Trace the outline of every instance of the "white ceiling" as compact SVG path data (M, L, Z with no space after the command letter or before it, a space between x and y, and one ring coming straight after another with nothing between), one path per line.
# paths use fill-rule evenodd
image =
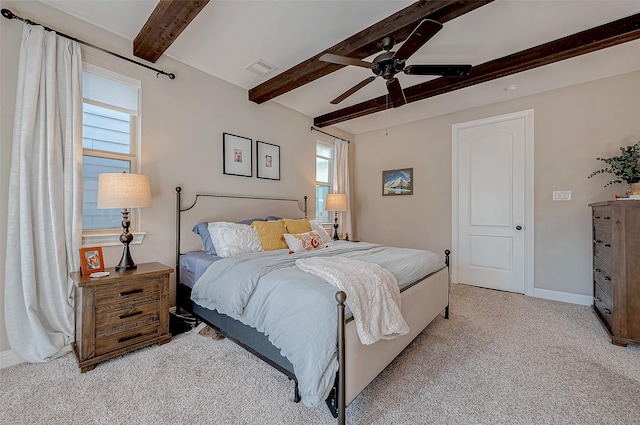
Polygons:
M283 71L301 62L409 5L412 1L388 0L256 0L252 1L212 0L164 54L246 89L254 87ZM446 23L440 32L408 60L408 64L468 63L476 65L624 17L640 12L640 0L498 0ZM640 40L639 40L410 104L391 110L340 123L337 127L354 134L545 91L640 69ZM305 114L314 117L386 94L385 82L379 78L338 105L331 105L329 101L372 74L369 69L350 66L340 70L272 100ZM158 0L39 0L45 3L131 40L136 36L157 4ZM257 59L261 59L279 68L265 78L244 69ZM404 88L432 78L397 74ZM511 85L517 90L504 90Z

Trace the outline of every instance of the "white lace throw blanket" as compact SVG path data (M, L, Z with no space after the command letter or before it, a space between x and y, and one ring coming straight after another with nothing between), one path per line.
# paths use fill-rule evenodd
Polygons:
M409 328L401 313L401 304L400 291L395 276L384 268L376 264L335 256L333 257L320 257L301 259L296 260L296 266L305 271L323 278L332 285L345 292L347 296L347 302L355 320L357 332L361 343L365 345L372 344L380 339L390 339L409 333Z

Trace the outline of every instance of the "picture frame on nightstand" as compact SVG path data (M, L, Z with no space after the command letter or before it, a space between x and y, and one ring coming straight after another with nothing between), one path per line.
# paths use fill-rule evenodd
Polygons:
M103 272L105 269L102 251L102 247L87 247L85 248L80 248L79 253L80 253L81 271L83 275L88 275L92 273L99 272Z

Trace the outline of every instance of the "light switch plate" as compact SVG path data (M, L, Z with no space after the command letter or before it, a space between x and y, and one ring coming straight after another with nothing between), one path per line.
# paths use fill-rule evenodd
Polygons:
M560 191L553 191L553 200L556 201L567 201L571 200L572 193L571 190L564 190Z

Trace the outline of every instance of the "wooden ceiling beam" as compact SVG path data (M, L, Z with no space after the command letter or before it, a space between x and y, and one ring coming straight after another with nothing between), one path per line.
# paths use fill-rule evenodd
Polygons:
M153 63L164 53L190 23L207 4L211 0L160 0L156 7L134 40L133 45L133 54L138 57Z
M381 51L381 41L383 37L390 35L398 42L404 41L418 24L426 17L443 23L455 18L493 1L494 0L420 0L385 19L363 30L351 37L327 49L249 90L249 100L260 104L331 73L344 66L319 61L319 57L325 53L330 53L362 59Z
M404 89L405 96L408 103L414 102L524 71L635 40L640 39L640 13L590 29L473 67L468 77L441 77ZM314 118L314 126L322 127L364 116L387 109L386 95Z

